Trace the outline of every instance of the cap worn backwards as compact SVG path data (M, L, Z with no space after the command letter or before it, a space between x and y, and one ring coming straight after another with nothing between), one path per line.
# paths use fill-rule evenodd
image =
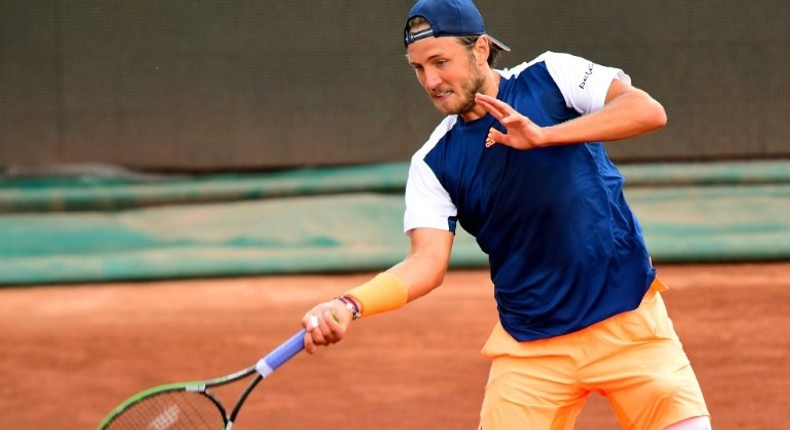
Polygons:
M407 17L407 22L417 16L423 17L431 26L427 29L411 33L408 24L404 31L404 42L406 47L415 41L429 37L481 35L486 34L482 16L477 8L471 0L418 0L410 10ZM491 36L487 35L491 42L504 51L510 51L509 47Z

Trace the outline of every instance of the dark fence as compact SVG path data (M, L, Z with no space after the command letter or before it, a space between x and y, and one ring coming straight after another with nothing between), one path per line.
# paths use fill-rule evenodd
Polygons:
M423 142L440 117L427 100L405 60L401 40L403 21L412 0L292 1L61 0L0 0L0 166L32 166L80 163L107 163L142 169L227 170L314 165L352 164L404 160ZM790 8L784 0L731 1L695 0L652 2L602 1L567 1L477 0L490 32L514 48L499 64L508 68L548 50L570 52L603 64L620 66L632 76L634 84L650 92L665 105L671 122L662 132L608 146L613 157L626 161L780 157L790 155Z

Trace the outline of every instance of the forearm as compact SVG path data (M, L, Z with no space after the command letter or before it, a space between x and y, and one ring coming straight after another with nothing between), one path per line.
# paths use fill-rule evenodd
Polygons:
M643 91L632 87L630 90L615 97L611 100L600 110L554 126L544 128L545 137L543 146L549 146L596 141L613 141L638 136L658 129L664 126L667 120L663 106Z
M409 231L412 246L408 256L401 262L364 283L347 291L339 297L317 305L303 316L302 323L306 329L305 348L309 353L313 353L318 345L328 345L342 340L352 319L373 315L397 309L435 289L442 283L448 266L454 235L449 231L426 228L419 228Z
M354 303L354 307L350 309L358 316L368 316L397 309L439 287L443 281L445 270L437 270L437 264L412 255L386 271L379 274L369 281L346 292L339 300Z
M425 295L442 284L446 270L447 262L437 260L429 256L420 256L411 254L405 259L386 271L396 276L401 280L408 291L408 301L412 301Z
M358 303L363 316L395 309L428 293L442 284L449 262L453 236L452 232L429 229L416 229L410 233L412 243L412 247L407 257L402 261L364 284L350 290L345 293Z

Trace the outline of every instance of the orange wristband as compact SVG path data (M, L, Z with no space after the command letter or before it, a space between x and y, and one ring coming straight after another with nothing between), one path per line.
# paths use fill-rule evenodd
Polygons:
M408 300L408 290L401 280L396 276L387 272L383 272L367 282L346 292L345 295L354 299L361 307L360 311L362 317L397 309L405 305Z

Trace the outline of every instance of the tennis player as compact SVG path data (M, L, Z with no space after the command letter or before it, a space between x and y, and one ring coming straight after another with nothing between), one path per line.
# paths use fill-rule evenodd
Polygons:
M623 177L607 156L602 142L631 138L662 128L667 120L662 105L645 92L631 85L629 76L622 71L567 54L548 52L510 69L494 69L495 59L510 48L485 32L482 16L471 0L420 0L409 10L404 35L408 61L434 106L447 115L411 160L405 196L404 230L411 240L411 250L403 261L338 298L319 304L303 316L307 352L343 339L352 319L396 309L442 285L458 223L474 236L489 260L499 320L481 351L492 362L480 417L481 430L572 429L589 393L605 395L624 430L710 430L709 413L696 377L666 311L661 295L666 289L653 268L638 221L623 196Z

